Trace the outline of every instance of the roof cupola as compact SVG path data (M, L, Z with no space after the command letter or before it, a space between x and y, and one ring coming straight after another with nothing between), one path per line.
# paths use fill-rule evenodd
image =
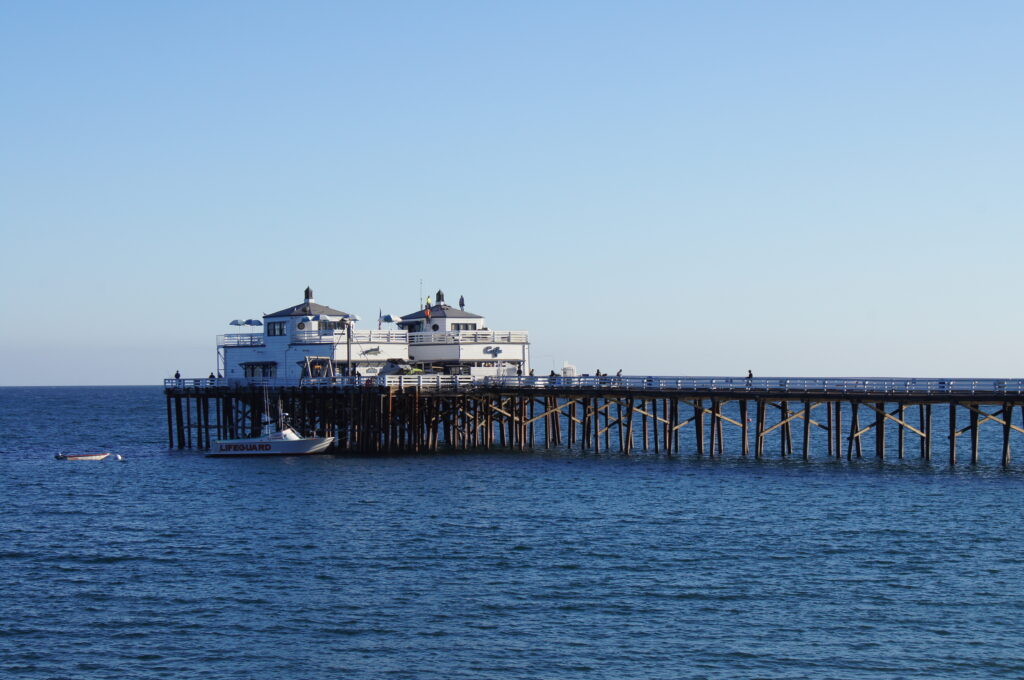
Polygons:
M307 286L304 292L305 302L308 303L314 302L313 293L312 288Z

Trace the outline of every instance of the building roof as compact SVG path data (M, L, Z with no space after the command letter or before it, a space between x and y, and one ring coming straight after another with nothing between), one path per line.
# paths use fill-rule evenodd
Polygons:
M272 317L309 316L320 314L328 316L351 317L349 313L331 308L311 301L307 301L297 305L269 314L265 314L263 318Z
M431 318L467 318L478 319L483 318L482 316L451 307L445 304L437 304L430 308L431 314ZM425 310L421 310L401 317L402 322L412 321L425 318Z

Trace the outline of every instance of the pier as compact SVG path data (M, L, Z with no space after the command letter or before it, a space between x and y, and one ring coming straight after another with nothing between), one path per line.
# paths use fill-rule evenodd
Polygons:
M416 453L496 448L521 451L563 448L595 453L612 452L628 455L644 452L670 456L684 452L708 456L799 457L826 456L831 458L942 457L955 466L962 459L976 465L981 458L981 427L1000 428L998 454L1002 466L1010 465L1012 433L1024 434L1024 421L1014 425L1015 412L1024 420L1024 380L879 378L761 378L638 376L563 377L418 375L365 378L356 376L230 382L224 379L169 379L165 383L169 448L209 450L214 439L256 436L268 404L273 416L286 412L292 425L308 436L335 436L333 453ZM944 415L942 432L932 428L939 411Z

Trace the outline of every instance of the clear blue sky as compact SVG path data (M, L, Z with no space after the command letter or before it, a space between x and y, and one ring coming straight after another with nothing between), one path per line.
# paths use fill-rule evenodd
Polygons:
M372 326L378 310L405 314L416 307L420 280L487 316L492 328L531 330L535 365L542 371L567 359L585 371L678 374L1000 376L1024 376L1024 324L1019 309L1024 217L1024 2L46 2L0 3L0 223L3 251L0 286L0 384L152 384L175 371L204 376L214 365L214 337L231 321L294 305L309 284L320 302L359 314Z

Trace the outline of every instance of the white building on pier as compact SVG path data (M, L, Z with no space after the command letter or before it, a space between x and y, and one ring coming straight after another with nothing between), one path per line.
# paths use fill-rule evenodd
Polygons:
M482 376L529 374L530 367L529 340L527 331L496 331L488 329L485 317L467 311L461 297L458 310L446 304L443 291L437 290L435 304L428 304L422 309L401 317L398 327L409 331L409 362L425 372Z
M484 317L445 305L443 293L438 291L437 302L397 320L398 330L356 330L357 316L315 302L311 288L307 288L302 303L263 316L261 320L232 321L233 325L262 327L259 332L225 334L217 337L219 370L229 383L272 381L297 383L305 379L324 379L348 375L372 376L410 371L459 375L527 375L529 371L529 341L527 331L489 331Z

